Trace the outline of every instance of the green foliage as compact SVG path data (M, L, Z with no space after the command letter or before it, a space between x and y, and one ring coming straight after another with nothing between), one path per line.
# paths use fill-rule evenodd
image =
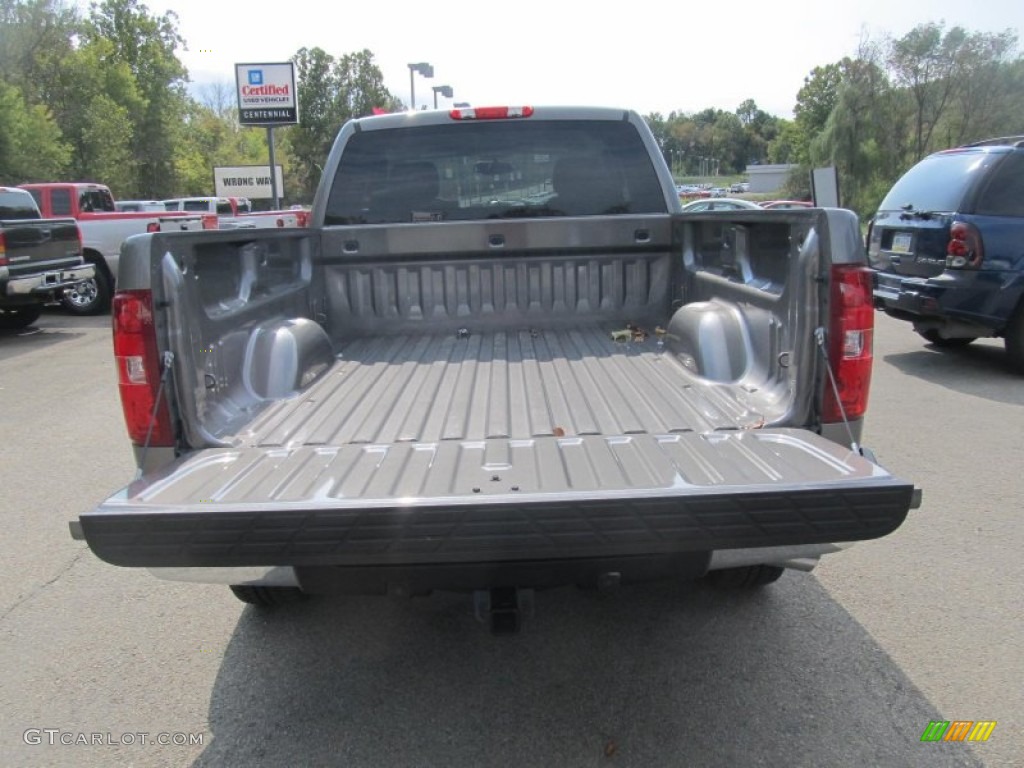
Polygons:
M70 148L63 142L59 129L48 110L40 105L29 105L19 89L0 80L0 184L10 185L54 177L62 173L67 166L70 156Z
M702 174L718 177L743 172L749 163L762 162L767 158L769 145L777 135L781 124L779 119L760 110L752 99L747 99L732 113L715 109L708 109L692 114L673 112L666 118L656 112L645 117L674 173L680 176Z
M339 60L320 48L302 48L293 57L299 82L298 93L300 125L289 127L285 133L287 147L295 161L293 172L298 178L300 193L305 199L311 199L322 174L322 167L340 127L347 120L372 114L375 107L394 112L402 107L400 103L384 86L382 73L373 61L373 54L369 50L343 55Z

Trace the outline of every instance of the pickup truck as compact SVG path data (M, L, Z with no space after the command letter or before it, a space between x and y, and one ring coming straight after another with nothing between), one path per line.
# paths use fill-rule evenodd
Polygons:
M252 212L250 202L247 198L227 197L194 197L163 200L167 211L182 211L210 213L218 216L218 229L224 229L307 226L308 213L302 209Z
M44 219L30 194L17 188L0 187L0 329L20 329L28 326L37 320L44 305L55 300L62 290L94 275L94 266L83 263L81 241L74 219Z
M366 117L344 124L329 155L307 228L147 235L126 242L114 305L114 346L124 413L140 471L135 480L71 522L71 533L109 564L150 569L162 578L228 584L241 600L266 606L319 592L422 594L445 589L472 593L477 614L497 631L517 629L536 589L564 585L602 587L661 578L708 578L714 585L752 587L776 580L785 568L809 570L821 555L895 531L920 497L913 484L890 475L859 445L871 374L873 307L857 215L839 208L682 214L670 173L648 126L634 111L613 108L497 107Z
M32 183L22 185L35 199L44 216L70 216L76 220L81 234L84 260L95 267L95 277L80 282L62 292L62 301L67 310L76 314L88 315L101 313L107 310L115 285L121 245L131 235L163 230L165 222L173 218L183 218L179 225L189 229L202 229L204 222L194 214L171 212L118 212L109 189L105 185L90 183Z

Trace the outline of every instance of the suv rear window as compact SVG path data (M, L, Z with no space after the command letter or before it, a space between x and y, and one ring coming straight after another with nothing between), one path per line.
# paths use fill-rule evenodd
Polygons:
M366 131L355 134L346 144L328 201L325 220L328 225L612 214L617 213L666 213L667 207L657 174L637 131L630 123L587 121L484 122Z
M982 173L1002 156L994 153L979 151L962 151L945 153L929 156L908 171L892 188L879 207L883 211L895 211L910 205L916 211L954 212L959 210L966 191L972 186Z

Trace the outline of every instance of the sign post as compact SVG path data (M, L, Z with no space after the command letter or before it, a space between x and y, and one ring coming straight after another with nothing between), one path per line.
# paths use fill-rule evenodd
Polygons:
M270 168L276 168L273 129L275 125L290 125L299 123L298 114L294 62L279 63L236 64L236 82L239 110L239 124L245 126L265 125L267 129ZM275 209L280 206L276 174L270 174L272 199Z

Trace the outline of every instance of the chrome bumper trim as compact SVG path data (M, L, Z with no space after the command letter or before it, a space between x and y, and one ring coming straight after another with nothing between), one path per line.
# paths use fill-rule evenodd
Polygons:
M60 270L49 271L9 280L6 291L8 295L29 295L35 293L42 293L69 287L84 280L93 279L95 275L95 265L85 264L78 267Z

